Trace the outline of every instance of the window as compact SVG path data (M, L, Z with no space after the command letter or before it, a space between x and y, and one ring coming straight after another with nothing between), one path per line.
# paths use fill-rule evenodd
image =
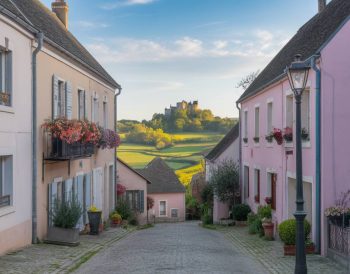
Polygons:
M248 111L244 111L244 131L243 138L248 138Z
M273 103L271 102L270 101L267 105L267 131L266 133L268 134L272 132L273 130L272 122L273 112Z
M166 210L166 201L160 201L159 204L159 216L165 216L167 215Z
M93 114L92 121L96 123L100 122L99 121L99 103L98 98L94 97L92 102L93 104Z
M267 173L267 197L271 198L271 208L275 210L276 208L276 188L277 174L273 173Z
M144 212L144 191L142 190L129 190L127 191L126 192L126 200L130 208L131 209L138 212Z
M260 203L260 171L259 169L255 169L254 174L254 188L255 196L254 198L256 203Z
M66 96L65 83L62 81L58 81L58 99L57 103L58 111L58 117L66 117Z
M81 120L85 119L86 118L85 113L86 113L85 96L85 91L83 90L78 90L78 119Z
M249 189L250 191L249 186L249 168L248 166L244 166L244 179L245 193L245 197L248 198L249 198Z
M310 125L309 127L310 119L310 113L309 115L310 107L310 92L307 90L305 90L302 95L301 112L301 118L302 128L304 132L304 133L308 135L309 133ZM302 136L302 139L305 141L309 139L309 135L307 138L304 134L305 137Z
M103 126L106 130L108 127L108 113L107 102L103 102Z
M178 216L178 209L171 209L171 217L173 218L177 218Z
M256 107L255 110L255 133L254 137L258 139L255 139L256 142L259 142L259 132L260 128L259 121L259 116L260 116L259 114L260 110L259 112L259 107Z
M2 48L0 48L0 105L8 106L12 106L12 52Z
M288 127L293 128L293 95L289 95L287 96L286 97L286 125L284 126Z
M13 157L11 156L0 156L0 207L9 206L13 204Z

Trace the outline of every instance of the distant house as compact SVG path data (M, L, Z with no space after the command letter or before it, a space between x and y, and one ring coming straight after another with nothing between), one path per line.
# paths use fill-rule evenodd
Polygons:
M137 219L140 225L147 223L147 185L150 184L150 181L142 175L142 174L131 167L126 163L119 158L117 160L117 175L118 173L117 183L125 187L126 191L124 194L125 198L128 202L131 209L138 213Z
M161 158L157 157L150 162L145 168L138 171L152 183L147 185L147 195L154 199L154 207L150 211L151 214L155 216L156 222L176 222L185 220L185 187L181 183L172 169Z
M212 171L216 168L223 162L227 160L232 160L238 163L239 161L239 124L236 124L225 136L205 157L206 166L205 167L205 178L208 183L212 173ZM214 196L213 218L213 222L216 223L220 221L220 219L229 217L229 208L227 204L221 202Z

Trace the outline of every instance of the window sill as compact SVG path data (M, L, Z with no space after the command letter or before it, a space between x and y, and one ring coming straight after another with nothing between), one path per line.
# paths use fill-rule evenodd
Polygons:
M14 206L6 206L1 208L0 209L0 217L13 213L15 213L15 209Z
M266 144L267 149L268 148L273 148L273 142L269 143L268 141Z
M260 143L254 143L254 147L260 147Z
M0 105L0 112L5 112L14 114L15 112L13 107L6 106Z
M294 143L292 142L288 142L284 144L284 147L289 148L293 148L294 147Z

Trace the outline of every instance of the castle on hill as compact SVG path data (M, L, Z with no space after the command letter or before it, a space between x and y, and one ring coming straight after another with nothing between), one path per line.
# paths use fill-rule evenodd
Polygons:
M198 101L193 101L188 102L183 100L181 102L177 102L175 106L170 105L170 108L165 108L165 112L164 113L166 117L170 117L172 113L176 110L187 110L192 113L200 109L199 108Z

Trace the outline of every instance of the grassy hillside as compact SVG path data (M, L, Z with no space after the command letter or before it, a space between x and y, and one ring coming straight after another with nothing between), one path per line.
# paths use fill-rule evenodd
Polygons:
M143 145L124 143L118 148L118 157L119 157L135 168L142 168L150 162L155 157L160 157L164 159L171 168L175 170L180 179L185 185L189 183L192 177L192 175L202 170L200 162L203 158L203 155L212 149L222 137L223 135L215 133L184 133L182 134L174 134L181 138L181 143L177 144L173 147L161 150L157 150L155 147Z

